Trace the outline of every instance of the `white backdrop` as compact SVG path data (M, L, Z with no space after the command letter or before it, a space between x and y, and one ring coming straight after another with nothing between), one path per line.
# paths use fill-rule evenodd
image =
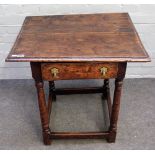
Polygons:
M0 79L27 79L31 78L31 75L29 63L5 63L5 59L11 48L20 29L25 16L34 15L34 16L39 15L44 15L65 14L88 13L93 13L116 12L128 12L130 15L137 30L144 45L152 60L152 62L148 63L132 63L128 64L127 74L126 77L129 78L155 78L155 5L110 5L111 4L105 5L90 5L86 4L82 5L51 5L53 4L47 5L35 5L32 4L28 5L0 5Z

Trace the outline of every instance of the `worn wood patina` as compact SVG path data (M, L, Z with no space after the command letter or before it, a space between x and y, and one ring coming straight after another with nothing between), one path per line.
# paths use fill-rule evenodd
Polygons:
M150 59L142 44L134 26L128 14L128 13L103 13L99 14L90 14L68 15L40 16L34 16L26 17L21 30L11 51L6 59L9 62L31 62L32 77L34 78L38 96L38 101L42 126L44 144L49 145L53 139L64 138L106 138L108 142L115 142L117 130L117 124L120 106L121 93L123 82L125 76L126 68L128 62L148 62ZM49 125L50 116L52 105L52 101L56 101L56 95L73 94L83 94L85 93L102 93L102 99L107 101L110 124L107 131L95 132L51 132ZM57 80L73 80L76 79L104 79L104 85L100 87L86 88L76 88L60 89L55 88L54 81ZM109 81L110 78L115 78L115 87L113 101L111 99ZM46 103L43 81L49 81L49 92L48 103Z

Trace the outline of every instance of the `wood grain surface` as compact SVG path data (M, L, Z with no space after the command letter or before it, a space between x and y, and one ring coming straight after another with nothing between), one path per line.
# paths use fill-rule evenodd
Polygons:
M52 63L42 63L41 65L42 75L44 80L56 80L79 79L102 79L113 78L117 77L118 65L118 63ZM57 68L58 70L58 71L57 78L56 76L55 78L51 72L52 67L53 68ZM100 70L102 67L106 67L107 69L107 71L105 75L104 76L102 75Z
M110 62L140 61L150 61L149 57L146 52L131 21L130 16L126 13L107 13L103 14L92 14L70 15L65 15L26 17L23 26L11 51L11 52L5 61L18 61L49 62L78 62L97 61L101 62L105 61Z

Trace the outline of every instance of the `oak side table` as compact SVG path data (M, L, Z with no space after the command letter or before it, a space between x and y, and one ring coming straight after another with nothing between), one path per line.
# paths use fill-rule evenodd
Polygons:
M66 138L106 138L108 142L115 142L117 129L117 124L120 106L121 91L124 77L125 77L127 62L148 62L150 59L142 44L134 26L128 14L128 13L103 13L99 14L90 14L68 15L40 16L32 16L26 17L20 32L13 47L6 60L8 62L30 62L32 73L32 77L34 78L38 96L38 101L40 113L43 135L44 144L49 145L53 139ZM49 125L50 114L51 112L52 101L56 100L56 95L67 94L76 94L93 93L101 93L104 100L107 101L110 124L108 131L96 132L55 132L50 130ZM55 80L72 80L75 79L104 79L104 85L101 87L69 89L56 89L54 83ZM113 102L112 104L110 96L109 79L115 78L115 88L114 93ZM46 104L43 81L49 81L49 97Z

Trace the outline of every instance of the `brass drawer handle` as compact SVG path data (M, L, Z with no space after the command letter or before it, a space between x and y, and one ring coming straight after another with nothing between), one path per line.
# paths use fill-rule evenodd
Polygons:
M101 75L104 76L105 76L108 70L108 68L106 67L101 67L100 70Z
M57 75L59 72L60 71L56 68L52 68L51 71L51 73L54 78L58 78L58 75Z

